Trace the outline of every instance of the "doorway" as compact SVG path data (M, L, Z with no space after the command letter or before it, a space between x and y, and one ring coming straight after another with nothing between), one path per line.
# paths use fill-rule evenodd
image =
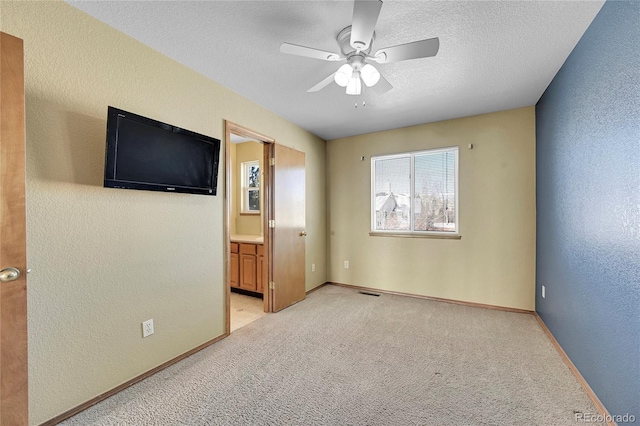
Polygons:
M225 155L226 177L225 196L226 312L227 316L226 331L230 333L270 312L277 312L305 298L305 294L305 195L305 156L303 152L279 145L271 138L231 122L225 120Z
M270 154L274 140L243 127L227 121L225 125L226 135L225 147L226 157L226 190L225 194L226 212L226 227L225 240L227 247L227 332L230 333L260 318L270 311L269 291L270 237L268 230L270 216L270 207L271 181L268 167Z

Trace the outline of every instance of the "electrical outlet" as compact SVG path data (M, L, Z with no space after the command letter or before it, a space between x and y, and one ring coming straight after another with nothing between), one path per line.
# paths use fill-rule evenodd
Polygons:
M349 269L349 262L350 261L346 260L344 262L344 267L345 269Z
M143 322L142 324L142 328L143 338L151 335L154 334L154 326L153 319L149 319L149 320Z
M315 262L313 265L312 263L311 270L313 272L315 272L316 267Z
M546 298L546 294L545 287L544 284L541 288L541 292L542 298Z

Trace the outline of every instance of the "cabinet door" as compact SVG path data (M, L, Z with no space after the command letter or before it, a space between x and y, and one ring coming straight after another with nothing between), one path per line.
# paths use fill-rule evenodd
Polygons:
M256 287L256 291L259 293L263 293L263 284L264 258L262 255L258 255L260 256L257 256L257 268Z
M231 253L230 258L230 285L233 287L239 287L239 255L236 253Z
M256 262L256 255L240 254L240 267L241 271L240 276L240 288L247 290L256 291L256 271L257 267Z

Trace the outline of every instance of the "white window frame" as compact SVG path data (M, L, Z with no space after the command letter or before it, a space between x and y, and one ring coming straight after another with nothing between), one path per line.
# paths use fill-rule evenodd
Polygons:
M380 234L410 236L442 236L459 237L459 146L446 147L401 153L388 155L371 156L371 190L370 199L371 203L370 207L371 219L371 234ZM415 172L415 157L426 154L435 154L441 152L452 152L456 155L454 157L455 171L455 231L430 231L414 230L415 222L414 211L415 213L415 184L414 180ZM376 192L375 183L375 167L376 161L381 160L398 159L401 158L410 158L410 230L382 230L376 229L376 207L375 196Z
M253 160L255 161L242 162L241 165L242 174L241 179L242 196L241 209L241 213L246 214L260 214L260 209L256 210L249 210L249 193L254 191L258 191L260 198L261 184L261 177L262 171L260 168L259 160ZM257 166L259 170L259 178L257 187L249 187L249 167ZM261 208L262 203L260 203Z

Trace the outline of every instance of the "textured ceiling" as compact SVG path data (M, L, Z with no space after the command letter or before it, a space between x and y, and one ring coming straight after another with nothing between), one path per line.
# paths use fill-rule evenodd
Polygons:
M280 43L287 42L340 53L334 36L351 22L353 6L352 1L104 1L73 1L69 3L326 140L400 127L526 106L535 104L601 7L604 1L410 1L387 0L383 5L377 25L373 51L385 47L438 36L441 47L436 57L387 64L374 64L395 88L381 95L365 90L362 96L348 96L335 82L318 93L306 93L308 89L335 71L341 64L288 55L279 52Z

